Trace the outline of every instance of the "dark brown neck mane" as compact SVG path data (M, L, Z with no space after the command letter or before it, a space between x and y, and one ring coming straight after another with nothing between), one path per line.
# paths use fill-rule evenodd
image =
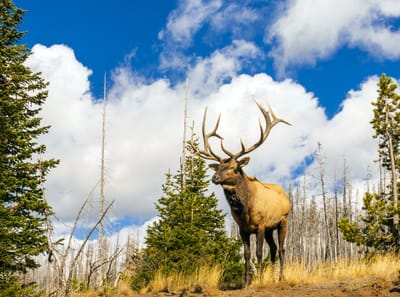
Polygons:
M226 198L228 203L231 208L239 217L242 213L244 208L247 208L249 203L249 193L247 177L242 170L242 172L234 185L222 185L224 192Z

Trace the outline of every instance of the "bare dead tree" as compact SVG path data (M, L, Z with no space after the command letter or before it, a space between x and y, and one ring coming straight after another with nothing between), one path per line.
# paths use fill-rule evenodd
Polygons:
M329 227L328 218L328 212L327 207L328 209L327 195L325 183L324 162L323 163L322 148L321 143L318 142L317 156L319 164L319 179L321 188L323 204L324 223L326 240L325 255L325 259L328 260L332 260L332 256L330 247L331 241L330 231Z
M104 211L104 212L99 218L87 235L84 240L81 244L80 247L73 258L69 265L69 269L66 280L65 287L65 296L70 296L70 292L72 280L72 272L75 267L78 260L81 254L89 239L94 232L102 221L114 202L113 200L107 207Z
M334 227L335 237L335 242L334 246L335 252L334 251L335 260L339 259L340 254L339 247L339 225L338 227L339 216L338 189L338 184L336 171L335 170L334 177L334 223L335 229Z
M104 286L106 284L104 283L111 284L111 283L115 284L115 281L118 280L118 274L117 270L115 266L118 258L124 250L117 245L114 251L109 255L102 254L102 257L98 257L96 260L92 260L89 264L88 270L86 273L86 288L92 288L92 277L103 267L107 267L104 270L104 275L101 277L105 280L102 282ZM104 246L105 247L105 242L103 242ZM106 248L105 250L102 252L106 252ZM105 240L105 238L102 239Z
M348 169L347 162L346 158L344 158L343 163L343 171L342 184L343 190L342 188L343 198L343 216L347 217L349 214L347 199L348 187Z
M73 253L73 247L72 243L78 226L79 221L83 212L97 185L97 183L80 208L74 221L72 229L69 235L66 247L62 251L58 246L59 242L53 242L52 235L53 228L49 213L46 214L47 234L47 241L49 253L49 258L50 260L54 259L57 272L56 276L58 281L57 287L54 292L49 293L58 296L71 296L71 286L75 269L87 243L94 232L102 221L114 202L114 201L110 203L103 213L92 227L79 247L76 253Z

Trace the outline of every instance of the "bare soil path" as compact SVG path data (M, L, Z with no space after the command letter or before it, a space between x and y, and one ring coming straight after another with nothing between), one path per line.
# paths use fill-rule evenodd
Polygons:
M194 288L188 289L178 292L163 292L155 294L149 294L137 295L137 297L148 297L152 296L163 297L231 297L396 297L400 297L400 282L397 278L389 280L381 278L369 277L346 281L335 281L310 285L292 286L284 283L260 289L256 288L251 288L243 290L229 290L225 291L213 290L204 290L201 288Z

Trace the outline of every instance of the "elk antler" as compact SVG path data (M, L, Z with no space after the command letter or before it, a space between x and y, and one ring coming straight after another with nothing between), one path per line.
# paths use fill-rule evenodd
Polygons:
M232 153L225 148L221 138L221 148L223 152L233 159L237 159L244 155L249 153L253 151L261 145L267 138L272 129L276 124L280 123L284 123L288 125L292 125L283 119L278 118L274 113L269 105L269 111L266 111L262 106L253 95L253 99L262 113L264 117L266 124L264 131L260 118L258 121L260 128L260 139L254 144L251 147L247 148L245 146L242 139L240 139L240 143L242 150L235 154Z
M222 141L223 138L219 135L217 134L217 130L220 122L221 114L219 114L217 121L217 122L214 128L211 132L207 134L205 129L205 125L207 113L207 108L206 106L205 111L203 116L202 131L203 138L204 144L204 150L197 150L198 155L199 155L204 158L209 160L213 160L217 161L221 163L223 159L212 151L208 139L213 136L218 138Z
M219 125L221 115L220 113L216 124L214 128L210 133L206 134L205 129L206 116L207 112L207 107L204 113L202 127L202 131L204 143L204 150L197 150L197 153L202 157L206 159L222 162L223 158L220 157L213 152L209 143L209 138L214 136L220 139L220 145L223 152L233 159L237 159L246 154L250 153L262 144L267 138L270 132L275 125L281 122L286 124L291 125L290 123L283 119L277 118L269 105L269 111L266 111L253 95L254 101L262 113L266 122L265 130L263 127L259 118L260 138L255 144L248 148L246 148L244 144L242 139L240 140L241 146L241 151L235 154L230 152L224 147L223 142L223 137L217 134L217 130Z
M254 144L251 147L247 148L245 146L242 139L240 139L240 144L242 149L239 153L234 154L230 152L225 148L221 138L221 148L224 152L226 154L233 159L237 159L244 155L249 153L253 151L261 145L267 138L272 129L276 124L280 123L284 123L288 125L292 125L283 119L278 118L274 113L269 105L269 111L266 111L253 95L253 98L264 117L266 124L264 131L260 118L258 121L260 128L260 139Z

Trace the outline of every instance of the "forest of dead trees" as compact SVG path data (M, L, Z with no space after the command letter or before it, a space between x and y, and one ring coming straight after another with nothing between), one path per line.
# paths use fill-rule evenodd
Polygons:
M17 29L25 12L15 7L11 0L0 5L3 20L0 37L4 40L0 57L6 62L0 74L2 97L1 103L2 117L1 141L4 147L2 155L2 225L2 257L1 286L16 296L22 296L31 283L36 283L45 296L70 296L72 291L83 291L89 288L104 290L115 287L122 278L129 279L130 273L136 269L134 257L142 244L133 234L125 238L104 236L104 219L113 203L106 206L102 188L100 214L85 231L82 239L78 240L76 235L89 200L85 201L77 215L69 235L62 238L54 238L52 222L51 206L46 202L43 182L48 172L58 164L59 160L41 158L46 151L44 146L37 143L38 137L46 133L51 126L41 126L40 110L47 97L47 84L39 73L33 73L23 64L31 52L19 42L24 34ZM315 152L312 173L306 165L303 174L286 187L292 204L292 209L289 216L286 244L286 263L300 263L308 269L321 262L334 262L338 260L359 258L366 247L345 241L339 229L340 218L348 218L349 222L358 221L362 210L362 198L365 192L380 193L387 203L384 221L388 224L384 228L392 227L393 242L399 250L400 244L398 198L399 149L400 137L399 123L400 119L400 96L394 92L397 87L390 78L382 75L379 85L379 96L374 109L373 127L379 142L379 156L381 163L377 185L370 185L367 171L364 189L353 187L346 160L333 160L338 164L343 163L341 172L325 172L323 151L319 143ZM104 147L106 94L104 94L102 136L101 185L104 186ZM238 238L237 229L228 213L227 220L231 236ZM386 183L385 171L391 176ZM265 247L264 258L268 253L269 248ZM387 184L391 190L384 194ZM33 269L36 265L36 259L40 268ZM98 234L98 239L94 239L94 234ZM185 147L185 131L183 141ZM47 254L42 253L47 248Z
M350 171L345 158L335 161L342 166L341 172L326 173L325 166L325 158L321 144L318 143L313 158L313 170L304 166L302 175L286 187L292 206L288 221L288 230L285 249L285 263L300 263L306 268L311 269L315 264L327 262L331 263L344 259L348 260L360 258L366 247L345 241L339 229L339 222L341 218L348 218L350 222L357 220L362 210L362 198L365 192L380 193L386 186L385 170L380 165L378 185L370 184L369 177L370 173L366 172L364 189L354 188L350 179ZM138 236L130 235L126 238L120 238L118 234L115 241L102 234L105 230L104 219L113 203L110 203L105 210L103 189L104 183L104 130L106 101L104 100L103 110L102 143L101 192L100 196L101 206L100 216L94 224L86 230L86 234L83 240L77 240L74 235L92 194L88 196L78 213L70 234L64 238L61 244L53 245L51 221L47 222L49 249L49 255L42 255L39 261L41 265L39 269L30 271L24 278L25 282L35 281L46 296L70 296L71 291L82 291L90 288L106 290L116 286L122 278L129 279L131 272L135 270L135 256L143 245L139 240ZM240 236L236 225L228 213L226 217L227 233L239 240ZM255 236L252 235L252 255L255 263ZM264 258L268 259L268 247L264 244ZM92 240L92 235L97 231L100 237L96 240ZM184 148L182 160L186 156Z
M342 170L327 173L325 169L325 158L322 145L318 142L313 158L313 168L303 167L304 172L293 181L286 186L292 206L289 216L285 258L286 263L300 263L306 268L310 269L316 264L326 262L334 263L335 261L357 259L361 257L366 248L346 241L339 229L339 222L341 218L349 218L350 222L357 220L362 211L362 199L365 192L381 193L386 184L385 170L380 165L379 174L379 181L374 184L369 180L370 172L365 173L365 183L363 188L353 187L350 176L351 168L348 167L346 159L335 161ZM106 236L100 240L93 240L91 234L104 228L103 221L112 203L106 209L101 212L102 216L86 232L86 237L82 240L76 240L74 231L87 205L88 199L82 206L78 214L70 235L48 255L42 256L40 260L41 268L29 272L24 278L25 282L35 281L40 289L44 290L46 296L69 296L72 291L79 291L91 288L105 290L116 286L121 278L129 279L131 272L135 270L135 261L134 257L143 245L135 234L130 234L127 239L113 235L114 240ZM238 229L228 212L226 218L227 232L233 237L239 239ZM255 260L255 238L253 234L252 256ZM268 259L268 246L264 244L264 258ZM51 223L47 227L51 231ZM225 199L220 195L219 200ZM56 249L58 254L53 254Z
M292 204L292 209L289 217L288 232L286 242L286 263L302 263L305 267L310 268L315 264L328 261L333 262L340 259L352 259L361 257L361 247L344 240L338 228L338 222L341 217L349 217L354 221L360 213L363 192L353 189L349 176L349 169L344 158L341 176L327 176L324 171L320 146L315 157L320 166L312 175L304 174L295 186L289 186L287 190ZM72 290L84 290L88 288L103 288L116 286L121 278L129 276L130 271L135 269L132 257L143 243L139 242L136 234L131 234L127 239L119 238L113 242L107 237L102 238L104 243L100 246L97 240L79 241L71 237L71 244L68 238L64 239L63 245L58 245L58 252L61 260L55 261L54 256L43 255L40 260L41 267L25 276L25 282L36 281L40 288L44 290L47 296L58 292L69 283ZM231 236L239 238L237 227L227 213L227 225ZM366 179L364 191L378 189L379 185L370 185ZM268 257L268 248L265 244L264 257ZM255 257L255 244L252 244L252 256Z
M351 183L348 179L349 171L346 164L346 160L343 160L344 168L340 180L337 177L329 178L323 173L323 163L320 164L318 175L304 175L299 179L303 181L295 186L290 185L287 189L292 206L288 221L288 231L286 240L285 257L286 262L291 263L301 263L306 267L310 268L315 264L328 261L333 262L343 259L353 259L360 258L364 247L360 247L353 243L348 242L344 240L338 226L340 218L346 217L350 218L350 221L356 220L361 211L363 193L358 189L354 189ZM239 238L238 230L233 222L232 225L232 236ZM372 185L366 180L364 192L370 188L372 189L379 188ZM252 256L255 256L255 244L252 244ZM264 257L268 252L268 247L264 245ZM332 180L335 184L328 184L326 180ZM255 242L255 237L251 239Z

